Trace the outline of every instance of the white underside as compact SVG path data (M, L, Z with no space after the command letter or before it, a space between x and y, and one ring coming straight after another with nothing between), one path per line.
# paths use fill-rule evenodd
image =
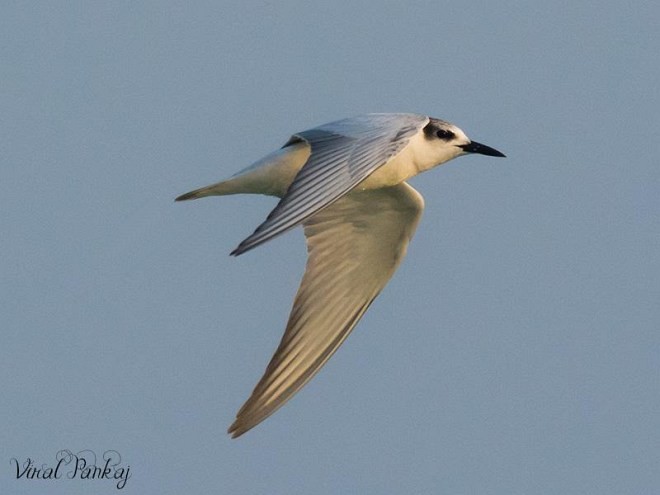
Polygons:
M283 197L297 174L310 157L310 145L303 141L274 151L229 179L197 190L193 192L195 198L213 195L246 194L260 194ZM365 190L393 186L464 153L460 148L448 149L445 157L439 157L437 147L420 132L411 138L409 143L405 148L357 186L357 190Z

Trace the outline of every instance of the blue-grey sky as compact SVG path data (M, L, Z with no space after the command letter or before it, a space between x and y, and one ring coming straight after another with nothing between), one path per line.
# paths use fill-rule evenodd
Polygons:
M116 493L109 480L17 480L12 458L53 466L58 450L116 450L131 471L124 493L334 494L339 493L660 494L660 128L658 3L586 2L264 2L6 2L0 17L0 190L2 343L0 347L0 486L4 494ZM260 376L279 340L304 265L305 249L300 228L236 259L227 254L262 221L275 202L267 197L235 196L175 205L174 196L228 176L284 143L291 133L352 114L393 111L419 112L452 121L477 140L506 152L508 158L462 157L410 181L425 197L427 207L404 264L344 345L319 374L285 408L236 441L224 433Z

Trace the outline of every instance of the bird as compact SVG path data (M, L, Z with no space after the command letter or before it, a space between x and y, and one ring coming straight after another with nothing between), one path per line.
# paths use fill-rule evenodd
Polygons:
M238 256L299 225L303 226L307 249L306 267L289 316L283 336L262 377L228 429L232 438L238 437L265 420L289 400L314 376L341 345L395 272L405 255L424 208L423 196L406 182L410 178L459 156L470 154L505 157L500 151L472 140L457 126L444 120L413 113L371 113L338 120L292 135L283 146L226 180L177 196L176 201L235 194L260 194L278 197L279 201L263 222L229 254Z

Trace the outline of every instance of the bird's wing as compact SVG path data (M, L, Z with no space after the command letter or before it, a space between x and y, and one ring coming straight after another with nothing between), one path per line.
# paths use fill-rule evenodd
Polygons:
M343 196L398 153L407 145L411 137L428 123L428 117L415 114L368 114L331 123L294 135L290 142L305 141L311 146L311 156L298 173L284 196L262 224L230 254L239 255L294 227Z
M229 430L233 437L243 434L277 410L313 377L338 348L391 277L403 257L423 211L423 199L417 191L404 182L396 186L348 194L304 222L308 254L306 269L294 302L285 333L263 376L247 401L239 411Z

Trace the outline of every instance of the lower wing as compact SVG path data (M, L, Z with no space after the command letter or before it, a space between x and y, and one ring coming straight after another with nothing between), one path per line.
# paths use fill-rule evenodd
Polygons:
M263 376L247 401L239 411L229 430L233 437L241 435L265 419L285 403L313 377L343 342L372 302L388 282L404 256L409 242L416 228L423 209L423 200L420 194L405 182L393 187L349 193L303 222L307 242L308 256L306 270L297 293L284 335Z

